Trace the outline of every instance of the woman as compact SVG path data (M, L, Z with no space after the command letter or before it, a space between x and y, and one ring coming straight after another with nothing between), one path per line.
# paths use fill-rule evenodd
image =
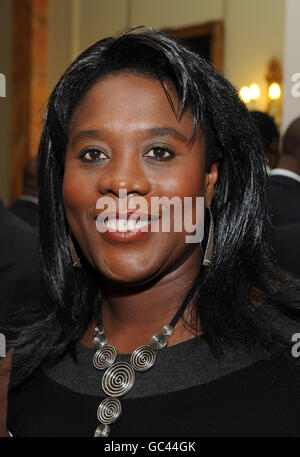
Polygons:
M39 189L41 254L47 295L42 308L35 311L32 324L22 331L15 346L6 414L2 413L2 434L9 432L14 436L112 436L299 435L299 369L290 353L291 337L299 328L296 318L299 283L278 268L264 239L268 228L266 209L266 176L261 145L247 110L228 81L208 63L173 38L162 33L143 30L99 41L81 54L60 79L49 100L39 152ZM163 213L151 207L154 197L170 202L174 196L181 202L191 196L190 216L198 223L197 197L201 197L205 208L204 241L187 243L188 229L176 231L173 225L183 217L170 207L170 231L162 231ZM129 221L137 197L149 206L139 212L140 220ZM115 203L116 212L105 213L105 202ZM11 369L6 358L6 374Z

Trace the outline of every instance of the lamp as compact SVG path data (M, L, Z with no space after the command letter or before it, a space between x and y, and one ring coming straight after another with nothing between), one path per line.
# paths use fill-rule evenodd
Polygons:
M239 93L240 97L246 105L251 99L251 96L249 87L248 86L244 86L240 89Z
M268 84L268 102L267 111L269 115L273 116L276 123L280 126L281 118L281 107L282 103L281 96L282 70L281 65L278 59L272 58L268 64L266 76L266 80Z

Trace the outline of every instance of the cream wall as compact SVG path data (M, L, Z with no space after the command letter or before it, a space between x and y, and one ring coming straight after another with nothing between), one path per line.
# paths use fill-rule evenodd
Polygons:
M185 26L222 18L223 14L224 0L159 0L132 0L131 25L133 26L144 25L150 25L157 28Z
M285 34L284 47L284 90L283 111L282 130L283 132L286 128L295 118L300 116L300 53L299 49L300 37L300 0L286 0ZM296 75L294 81L292 81L293 75Z
M73 50L80 52L95 42L107 36L113 35L120 30L127 26L127 8L128 2L123 0L83 0L76 0L75 5L77 4L77 15L81 18L77 22L77 43L78 49Z
M11 35L11 26L12 4L11 0L1 0L0 17L0 73L5 74L6 84L6 98L0 98L0 137L1 141L0 152L0 197L5 202L9 202L9 189L10 167L10 131L11 109L11 48L12 44Z
M149 25L158 28L186 26L213 20L223 20L225 33L224 40L224 74L238 89L243 85L247 85L256 82L262 87L262 97L256 104L255 108L265 110L267 101L267 88L265 80L265 75L267 63L273 56L283 60L284 14L285 0L141 0L63 0L51 0L52 18L58 18L50 22L50 45L51 49L49 66L50 70L49 79L49 88L53 86L59 75L71 60L80 52L96 41L106 36L113 35L128 26ZM70 38L71 44L65 39L67 33Z
M48 84L49 92L52 90L55 84L70 62L72 54L72 44L73 40L72 31L72 20L74 13L74 0L50 0L49 5L48 41Z
M283 53L284 19L285 0L227 0L227 5L224 18L225 22L225 63L224 72L227 78L238 88L244 85L249 85L255 81L262 88L261 97L256 103L255 109L265 110L267 101L267 85L265 81L266 68L269 61L272 57L277 57L282 63Z

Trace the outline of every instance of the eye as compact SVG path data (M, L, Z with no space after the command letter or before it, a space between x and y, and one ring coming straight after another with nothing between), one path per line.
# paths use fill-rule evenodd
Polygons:
M175 155L176 154L172 151L166 148L162 147L154 147L145 154L145 156L158 161L166 161L172 159Z
M94 148L88 148L90 149L85 149L85 150L81 152L79 158L84 162L93 162L100 161L104 159L107 159L107 157L103 152L98 149Z

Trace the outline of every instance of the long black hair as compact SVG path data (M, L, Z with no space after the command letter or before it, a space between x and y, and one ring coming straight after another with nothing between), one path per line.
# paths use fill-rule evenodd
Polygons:
M234 87L210 64L176 38L161 32L145 29L126 32L116 37L110 37L99 41L86 50L70 65L53 90L46 110L40 147L38 168L40 249L45 291L43 301L32 313L32 323L21 332L15 350L16 379L22 379L43 363L55 360L73 347L73 342L82 335L98 310L101 302L101 290L98 272L84 262L81 269L73 268L68 241L68 229L62 197L62 186L69 124L75 109L90 88L103 77L124 72L139 74L159 80L163 85L170 80L175 87L181 104L180 117L188 107L192 110L194 121L194 135L198 126L205 134L207 168L221 155L218 180L215 186L211 209L215 225L213 258L209 268L201 268L185 300L195 299L194 322L200 321L204 336L215 353L219 353L222 340L247 346L260 344L271 351L274 346L274 333L260 310L269 305L293 314L288 291L300 288L299 282L278 267L274 254L266 240L270 224L267 208L267 177L264 164L263 148L255 125ZM277 346L283 344L278 338Z

